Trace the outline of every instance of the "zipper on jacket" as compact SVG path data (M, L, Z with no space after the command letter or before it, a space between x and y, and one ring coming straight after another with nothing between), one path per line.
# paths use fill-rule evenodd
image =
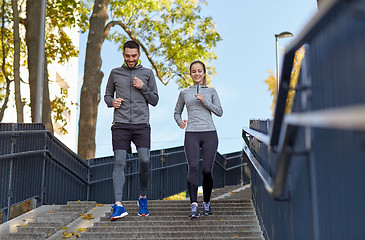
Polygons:
M130 70L130 102L129 106L130 116L129 122L131 125L132 121L132 91L133 83L132 74L132 70Z

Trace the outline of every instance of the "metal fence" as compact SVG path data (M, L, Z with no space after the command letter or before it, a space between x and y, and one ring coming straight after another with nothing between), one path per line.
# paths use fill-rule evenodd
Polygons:
M28 200L36 200L36 207L45 204L65 204L69 201L84 200L92 200L102 203L114 203L114 197L112 183L112 173L114 161L113 156L84 160L74 153L48 131L44 129L44 124L0 123L0 207L3 222L10 220L10 210L12 206ZM181 192L186 191L187 164L183 147L171 148L151 151L151 174L148 199L161 199ZM214 187L222 187L227 185L238 184L244 181L241 174L243 166L241 151L225 155L217 154L213 169ZM139 194L138 159L137 154L128 154L125 171L126 177L123 200L134 200L138 198Z
M326 9L318 14L292 43L286 52L281 77L280 89L273 120L251 120L249 129L243 128L243 138L246 144L242 154L251 167L251 187L256 210L266 239L332 239L364 239L362 228L365 211L365 189L363 185L365 181L365 95L365 67L365 0L356 1L335 1ZM285 105L287 98L294 54L302 45L305 45L305 54L298 83L295 89L295 97L291 114L284 114Z

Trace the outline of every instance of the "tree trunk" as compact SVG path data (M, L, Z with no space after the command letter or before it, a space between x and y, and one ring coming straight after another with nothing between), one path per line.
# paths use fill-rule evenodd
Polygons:
M23 123L24 121L23 112L24 104L21 99L20 80L20 46L19 25L19 14L17 0L12 0L13 18L14 24L13 26L14 32L13 36L14 40L14 79L15 95L15 99L17 114L17 122L19 123Z
M10 80L8 76L7 75L5 66L6 62L6 57L7 53L6 52L4 43L5 43L4 39L5 35L5 1L3 1L2 4L2 18L1 16L2 21L1 32L1 36L2 56L1 70L3 73L4 77L6 81L6 92L3 103L0 110L0 122L2 121L6 109L10 94Z
M95 157L95 139L96 125L98 105L100 101L100 88L103 75L101 71L101 48L105 38L104 30L108 17L107 12L108 0L95 0L92 16L90 18L90 25L87 44L84 71L83 85L81 89L80 102L79 132L78 139L78 155L84 159L89 159Z
M26 19L26 41L28 53L28 59L29 81L30 92L31 108L32 122L36 121L35 120L35 109L37 90L37 73L39 45L40 26L41 6L42 2L38 0L27 0L26 7L27 16ZM44 73L43 94L42 117L42 121L45 125L47 129L53 132L51 117L50 102L48 85L48 81L47 62L45 58L44 65Z

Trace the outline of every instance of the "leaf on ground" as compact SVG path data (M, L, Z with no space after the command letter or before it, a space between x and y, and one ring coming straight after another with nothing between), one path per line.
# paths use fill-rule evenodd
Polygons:
M60 230L67 230L69 228L65 227L61 227Z
M94 216L91 214L88 214L84 215L80 218L85 219L91 220L89 219L94 219Z
M21 225L17 225L17 227L27 227L28 225L29 224L25 224Z
M77 231L79 232L83 232L87 231L87 228L78 228Z
M97 203L96 206L103 206L105 205L101 203Z
M233 237L238 238L239 236L238 235L234 235Z
M78 238L80 237L80 234L79 233L71 232L73 233L69 232L63 232L63 237L61 238L72 238L74 236Z
M63 238L71 238L72 237L72 233L68 232L64 231L66 232L63 232Z
M246 231L243 227L241 230L242 231Z
M51 210L49 211L47 212L49 213L53 213L55 211Z
M220 218L218 220L220 221L224 219Z

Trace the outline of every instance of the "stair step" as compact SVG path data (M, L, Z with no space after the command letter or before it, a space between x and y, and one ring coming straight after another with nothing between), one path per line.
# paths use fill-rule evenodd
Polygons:
M134 227L155 226L189 226L214 225L236 225L245 226L258 225L258 222L255 217L251 220L218 220L216 219L212 220L207 217L201 217L198 219L193 219L191 220L187 218L182 219L178 220L173 220L165 219L165 221L161 220L162 221L157 221L154 219L150 221L125 221L121 220L104 222L98 222L94 224L95 227L116 226L130 227L130 226Z
M4 239L18 240L31 239L38 239L36 240L42 239L46 239L48 237L47 234L43 233L13 233L9 235Z
M243 229L246 231L259 231L258 227L253 225L246 225L243 228L242 225L232 224L234 225L196 225L192 224L183 226L182 225L168 226L162 226L157 224L153 226L152 225L146 226L140 227L142 226L102 226L89 228L86 232L93 232L97 233L108 232L131 233L129 232L150 233L166 233L176 231L182 232L189 231L197 232L204 231L214 232L215 231L223 232L232 231L230 232L236 231L240 231Z
M244 236L244 237L235 235L237 236L229 237L224 237L224 239L232 239L237 240L235 239L253 240L266 240L262 237L250 237ZM210 237L199 236L199 240L222 240L222 237L216 237L208 236ZM100 238L96 238L84 236L82 239L89 240L100 240ZM181 237L175 237L172 239L176 240L187 240L187 238L183 236L179 236ZM117 240L124 239L122 238L117 237L115 238L110 238L112 237L106 239L111 240ZM154 238L154 240L165 240L168 238ZM129 239L130 238L123 238L125 239ZM137 239L142 239L140 238L134 238ZM193 239L197 239L195 238L190 238ZM24 239L20 239L18 240L22 240ZM173 238L169 238L171 239Z
M22 233L26 234L27 233L45 233L46 235L55 233L55 232L59 230L59 228L49 227L18 227L17 229L17 233Z
M102 239L116 238L121 239L158 239L156 238L172 239L177 237L187 239L200 239L200 236L211 239L212 237L219 238L226 238L228 237L235 238L235 236L240 237L254 237L258 238L262 236L261 232L251 231L243 231L239 230L235 231L223 231L217 232L213 231L205 231L201 229L197 231L189 231L181 232L177 231L161 232L146 232L148 233L140 232L130 232L126 233L110 232L102 232L98 233L92 232L88 232L80 233L80 237L81 239L85 238Z
M153 216L141 217L136 214L134 215L129 214L128 216L114 222L129 221L135 222L140 221L140 222L155 221L182 221L188 219L189 221L188 214L177 216ZM210 220L210 218L213 218L217 220L234 220L241 219L239 220L250 219L257 219L255 214L251 214L251 215L246 214L238 217L235 215L222 216L218 217L214 215L210 217L200 217L199 220L201 221ZM99 222L103 222L107 223L111 222L108 215L108 217L101 217Z
M46 227L61 228L62 224L63 223L53 222L29 222L27 227L31 228L42 227Z
M138 210L137 201L126 201L122 203L128 211L129 215L116 221L110 221L111 209L112 204L104 204L104 206L97 206L95 201L88 202L76 201L70 201L65 205L60 206L53 211L46 211L36 217L36 221L31 222L25 227L18 227L16 233L11 233L6 239L20 240L31 239L61 239L64 231L77 232L79 228L86 228L87 232L78 232L80 239L157 239L208 239L212 240L219 239L231 239L264 240L250 196L250 191L247 198L242 197L241 191L240 194L227 194L230 196L216 200L212 200L211 205L213 216L203 216L193 219L188 218L190 211L190 200L149 200L148 205L151 216L145 217L141 217L137 215ZM80 218L80 214L85 214L87 211L96 217L92 220L85 220ZM202 213L202 200L199 196L199 209ZM216 195L226 193L220 190L215 190ZM239 199L232 199L237 196Z

